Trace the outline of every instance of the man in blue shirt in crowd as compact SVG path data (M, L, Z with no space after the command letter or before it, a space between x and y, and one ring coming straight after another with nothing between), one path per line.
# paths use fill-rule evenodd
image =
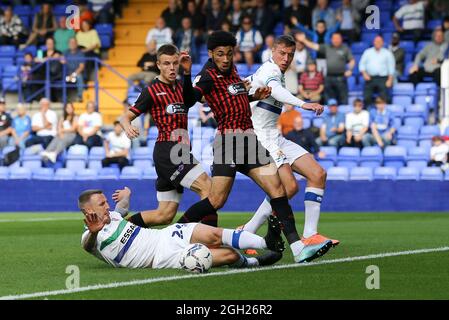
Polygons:
M345 128L345 115L339 112L338 111L338 105L336 99L330 99L327 104L330 112L324 117L324 121L320 129L320 135L316 141L319 146L327 145L332 146L339 147L343 145L345 140L344 136Z
M14 130L13 133L14 141L16 145L23 149L25 148L25 143L30 136L32 132L31 119L29 115L27 115L27 111L24 105L20 104L17 107L17 116L13 119L12 126Z
M378 96L375 101L376 109L373 108L370 113L371 133L365 135L363 139L363 145L366 146L366 145L371 146L375 144L382 148L392 143L396 129L394 126L394 120L392 115L390 111L386 110L386 103L384 99Z
M76 83L77 90L77 94L78 102L82 102L82 98L84 87L83 71L85 67L85 63L84 60L85 56L83 52L78 48L78 44L76 38L71 38L69 41L69 48L64 54L64 60L61 62L66 63L66 82L71 83Z

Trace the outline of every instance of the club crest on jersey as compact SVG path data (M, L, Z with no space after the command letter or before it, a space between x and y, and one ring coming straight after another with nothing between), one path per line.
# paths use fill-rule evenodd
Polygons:
M230 94L234 96L241 94L246 93L246 89L243 83L242 82L238 82L240 83L237 83L229 85L227 89Z
M166 106L166 113L169 114L186 114L187 112L185 105L181 103L173 103Z

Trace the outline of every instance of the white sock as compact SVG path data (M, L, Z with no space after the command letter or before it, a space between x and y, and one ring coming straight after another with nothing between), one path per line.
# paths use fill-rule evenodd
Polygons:
M251 248L258 249L266 249L266 244L265 239L255 234L253 234L247 231L241 230L223 229L222 240L222 244L225 245L230 246L236 249L247 249Z
M248 222L244 225L243 230L248 231L252 233L256 233L259 228L264 224L266 220L271 214L273 210L272 209L270 202L268 198L265 198L249 222Z
M305 198L304 202L305 206L305 221L303 235L304 238L307 238L317 233L318 224L320 215L320 211L322 199L324 194L324 190L319 188L307 187L305 190Z
M290 244L290 247L292 251L293 255L294 256L295 256L299 255L302 250L303 250L304 246L303 242L299 240L295 242Z
M241 254L239 253L241 252L236 251L239 255L239 260L229 265L229 267L236 268L246 268L255 267L259 266L259 263L257 259L253 257L246 257Z

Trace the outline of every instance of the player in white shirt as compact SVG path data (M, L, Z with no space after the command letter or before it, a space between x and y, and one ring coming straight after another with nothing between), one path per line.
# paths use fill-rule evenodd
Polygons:
M290 36L283 36L276 38L272 52L272 58L261 66L250 78L252 91L262 86L271 86L271 97L252 104L252 118L254 129L260 142L269 151L277 166L278 171L289 198L293 197L298 191L298 185L293 171L299 173L307 179L307 186L305 190L305 223L302 241L304 246L313 245L319 245L331 240L319 234L317 229L320 213L321 202L323 198L326 179L326 172L308 152L297 144L284 138L276 127L284 103L298 106L305 110L315 111L318 116L323 112L323 106L317 103L307 103L293 96L285 87L284 73L289 67L293 59L296 47L295 40ZM256 232L273 210L268 199L265 199L251 220L243 226L243 230ZM332 240L333 247L338 244L339 240Z
M98 258L115 267L142 268L181 268L179 261L183 251L190 243L201 243L209 246L213 260L213 266L229 265L233 267L253 267L273 264L281 258L284 245L281 236L281 228L279 220L274 216L270 216L267 236L264 238L246 231L239 231L228 229L216 228L199 223L175 224L163 229L148 229L142 228L124 219L128 212L131 192L128 188L115 191L113 198L117 203L115 210L111 211L106 198L101 190L86 190L79 196L78 205L85 217L86 228L80 241L84 249ZM244 249L251 247L273 250L262 256L248 258L241 255L236 249Z

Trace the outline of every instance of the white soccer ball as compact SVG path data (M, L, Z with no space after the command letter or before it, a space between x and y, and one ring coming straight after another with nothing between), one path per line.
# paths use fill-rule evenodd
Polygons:
M194 243L186 247L181 255L180 262L181 268L187 271L195 273L205 273L211 268L212 264L212 255L209 249L205 245L198 243Z

